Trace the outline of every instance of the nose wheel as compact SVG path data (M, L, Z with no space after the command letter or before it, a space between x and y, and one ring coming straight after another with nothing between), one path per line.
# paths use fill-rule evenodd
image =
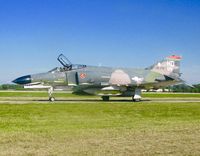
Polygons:
M50 97L49 100L50 102L54 102L55 100L55 98L54 97Z

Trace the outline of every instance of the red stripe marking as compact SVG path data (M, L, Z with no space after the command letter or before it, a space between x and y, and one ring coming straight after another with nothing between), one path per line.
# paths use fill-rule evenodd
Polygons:
M175 59L181 59L181 56L171 55L173 56L169 56L168 58Z

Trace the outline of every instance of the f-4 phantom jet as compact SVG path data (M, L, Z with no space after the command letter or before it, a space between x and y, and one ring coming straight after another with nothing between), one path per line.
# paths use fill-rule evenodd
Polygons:
M56 59L61 63L62 67L57 67L53 69L48 72L30 75L23 76L16 79L13 82L17 84L24 85L24 88L31 88L48 89L49 99L50 101L54 101L53 91L58 88L62 88L69 87L73 90L73 93L79 93L81 92L89 94L97 95L102 97L103 101L108 101L111 96L132 97L133 101L141 101L141 89L157 89L161 87L183 83L183 80L179 78L181 77L180 68L180 63L181 57L176 55L169 56L162 60L149 67L143 69L129 68L116 68L108 67L90 66L79 64L73 64L62 54Z

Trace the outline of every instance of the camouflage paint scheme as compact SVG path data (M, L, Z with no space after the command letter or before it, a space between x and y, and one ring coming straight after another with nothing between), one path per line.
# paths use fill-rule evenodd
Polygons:
M125 68L97 67L99 66L74 65L70 63L65 63L69 60L65 61L61 60L61 64L65 67L58 67L48 72L39 74L35 74L21 77L13 81L15 83L25 85L26 88L30 87L35 88L49 88L49 96L51 99L53 90L60 87L60 88L68 86L76 93L84 92L89 94L93 94L97 95L102 96L103 100L109 100L109 96L132 96L134 100L141 100L141 89L158 88L176 84L183 82L180 78L180 63L181 57L172 55L157 63L145 69Z

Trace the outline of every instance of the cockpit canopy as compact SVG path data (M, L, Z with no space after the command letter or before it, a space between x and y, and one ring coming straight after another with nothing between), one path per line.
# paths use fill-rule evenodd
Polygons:
M64 72L64 69L60 67L55 67L57 68L54 68L48 72L50 73L63 72Z
M52 73L57 72L61 72L80 69L87 67L86 65L78 64L73 64L62 54L61 53L57 59L63 66L64 67L57 67L49 71L50 72Z
M81 69L87 67L86 65L78 64L72 64L72 70L79 69Z

